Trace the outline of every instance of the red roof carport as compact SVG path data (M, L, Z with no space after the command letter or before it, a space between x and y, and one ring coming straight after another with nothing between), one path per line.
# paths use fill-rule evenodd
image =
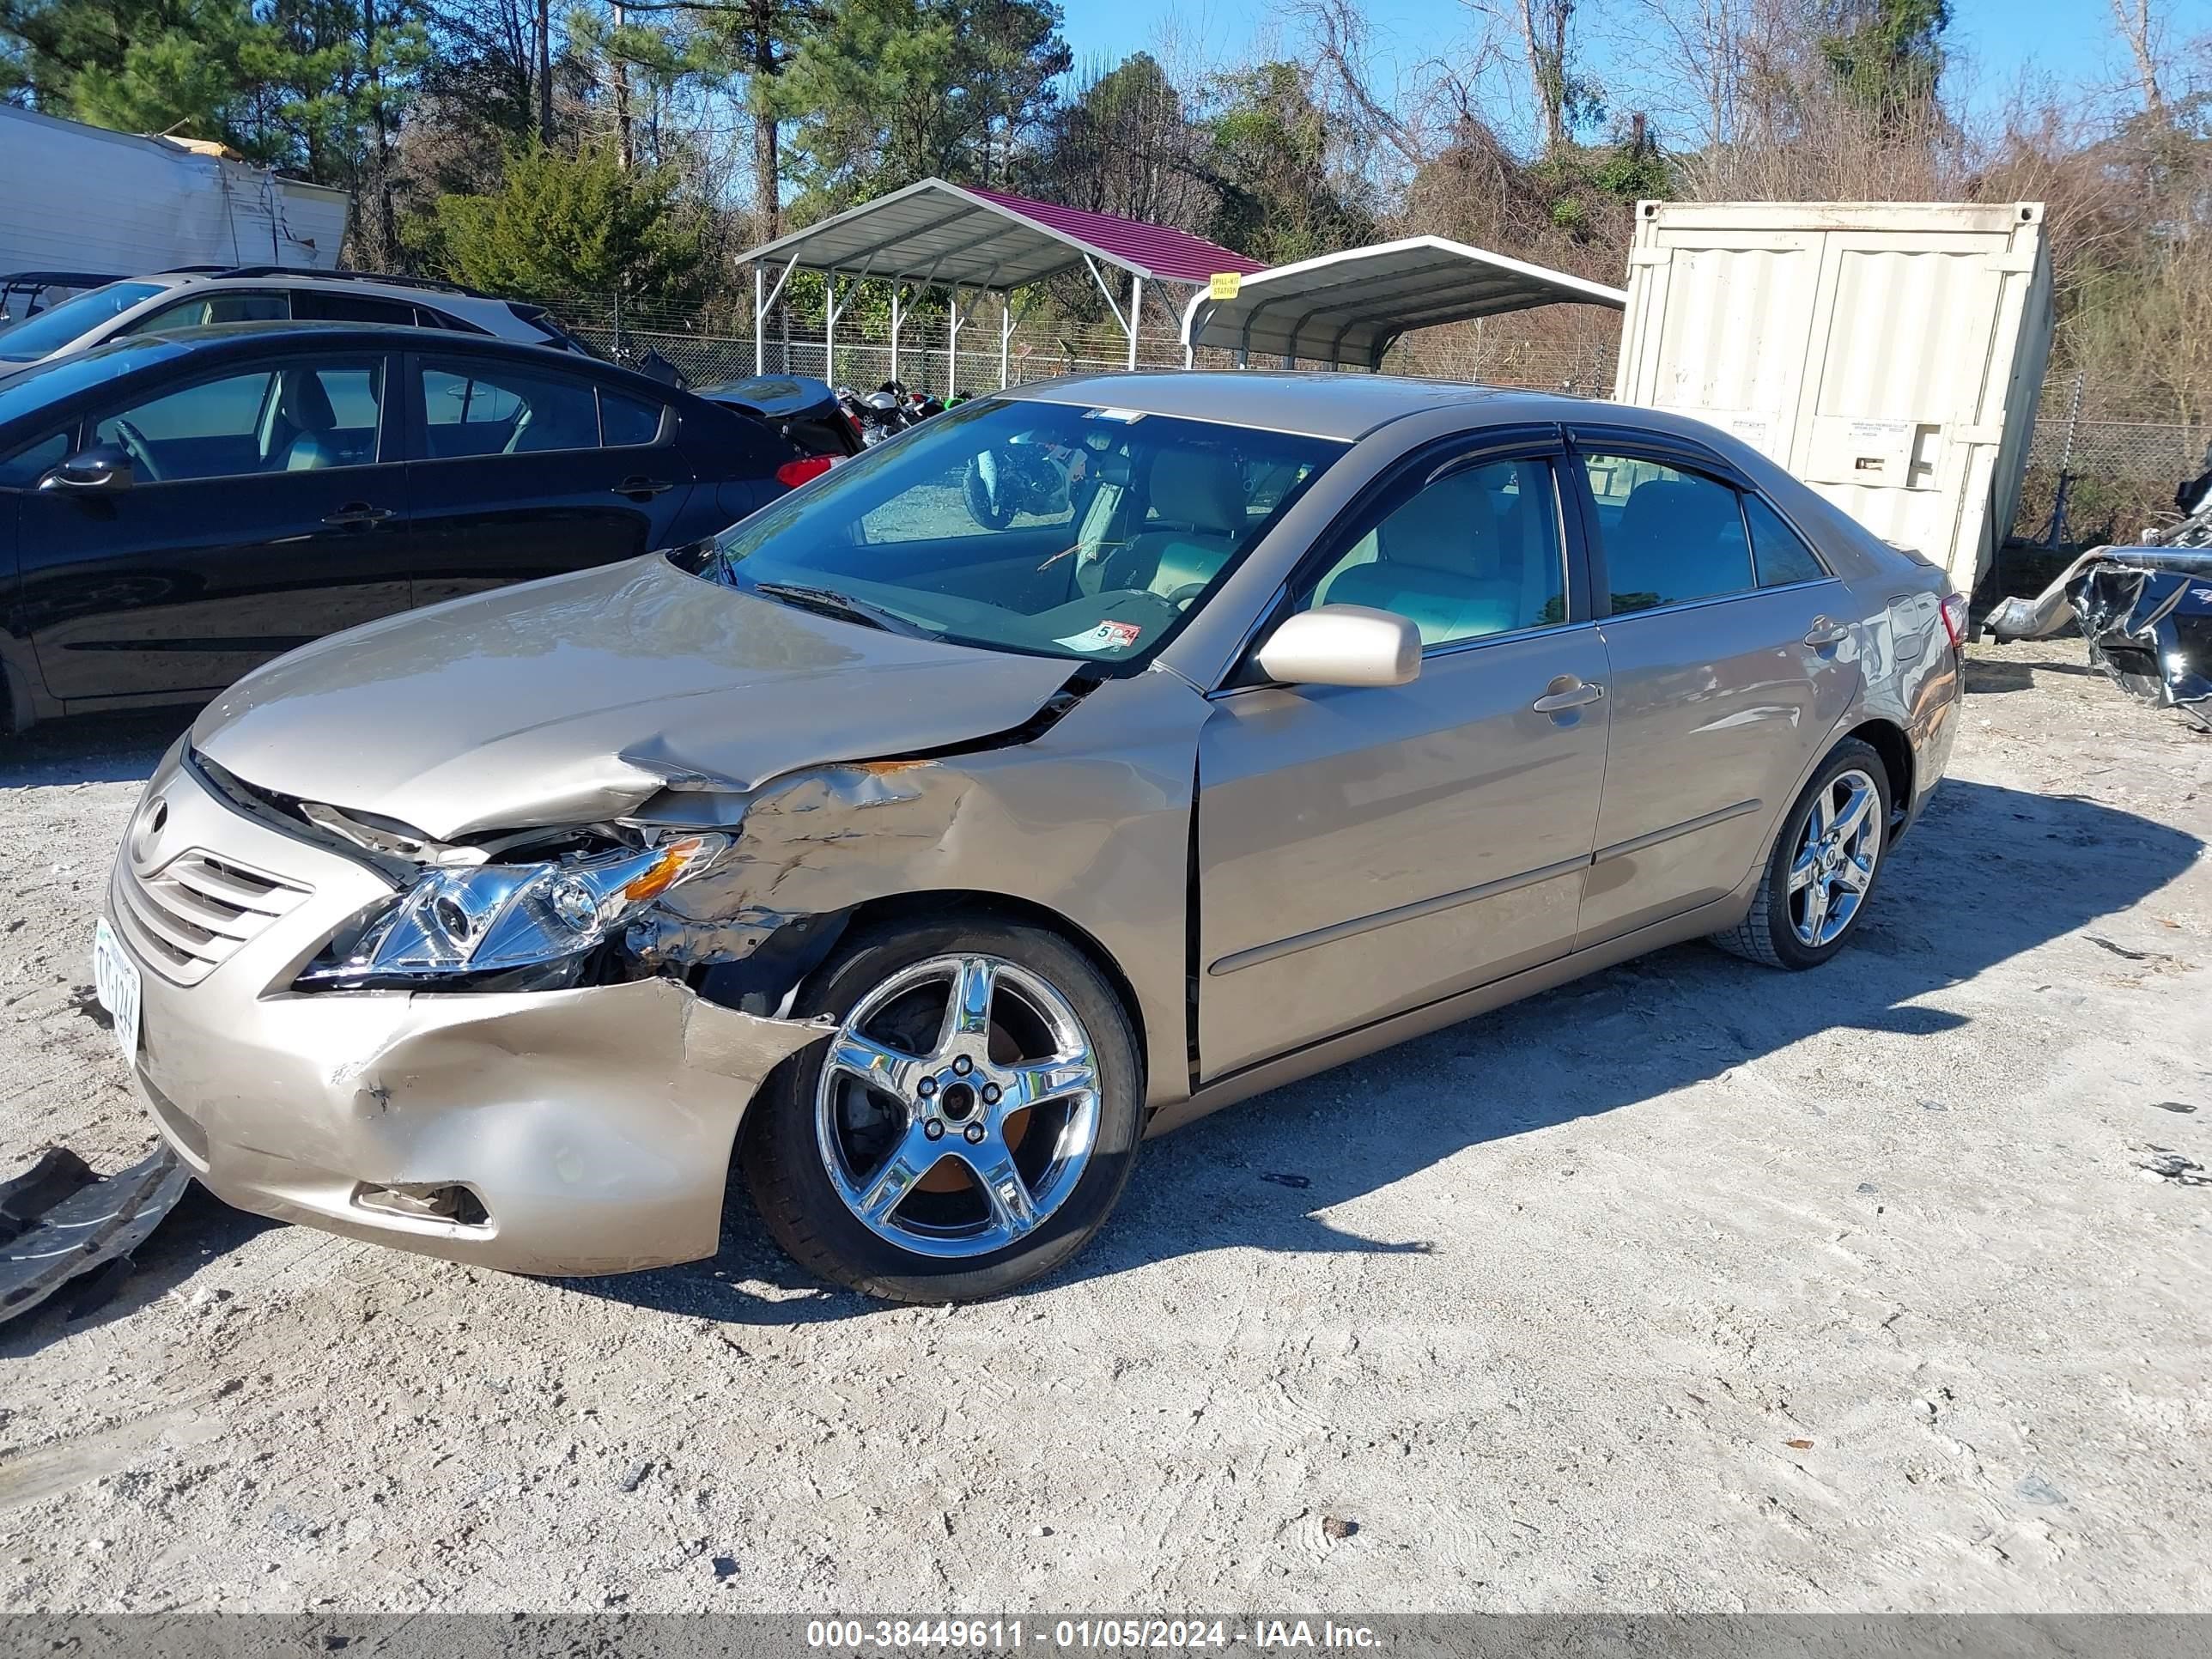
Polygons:
M1013 319L1012 291L1078 268L1087 269L1128 338L1130 368L1136 364L1138 331L1146 283L1199 289L1218 272L1251 275L1265 265L1198 237L1168 228L929 178L739 255L754 267L757 371L765 372L764 331L768 313L793 269L820 272L830 280L824 337L833 343L843 278L889 280L892 285L892 343L894 379L902 306L908 289L951 288L954 337L984 293L1001 296L1000 374L1005 385ZM1109 270L1128 273L1126 309L1106 276ZM963 287L973 291L964 311L958 301ZM770 267L781 266L770 285Z

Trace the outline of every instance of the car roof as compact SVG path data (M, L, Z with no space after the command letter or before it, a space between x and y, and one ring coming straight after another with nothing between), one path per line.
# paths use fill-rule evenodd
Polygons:
M1465 409L1476 426L1539 423L1617 424L1625 417L1639 427L1705 441L1710 429L1656 410L1633 409L1565 394L1365 373L1229 370L1145 372L1075 376L1010 388L998 395L1011 398L1107 407L1350 441L1406 416L1440 409Z
M412 303L485 323L502 316L518 319L539 309L527 303L504 300L459 286L432 281L307 270L247 267L216 270L179 270L123 279L128 282L158 284L171 291L208 287L228 290L308 289Z
M1011 388L1000 395L1018 398L1108 407L1345 441L1355 440L1393 420L1436 408L1492 404L1518 395L1477 386L1362 374L1236 370L1145 372L1075 376ZM1501 423L1517 417L1502 411L1496 417Z
M697 398L689 392L602 360L552 348L489 336L392 325L273 320L215 325L121 336L86 349L29 364L0 381L21 392L42 382L55 388L52 399L32 398L34 404L58 403L93 387L174 366L181 356L222 359L247 356L270 346L318 343L339 350L386 351L410 348L506 359L595 376L631 391L643 399L707 409L721 419L745 418L738 412ZM66 365L83 366L65 375L58 372Z

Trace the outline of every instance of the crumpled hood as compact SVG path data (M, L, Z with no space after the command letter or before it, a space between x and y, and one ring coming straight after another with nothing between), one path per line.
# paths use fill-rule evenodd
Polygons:
M1073 673L1074 664L905 637L756 599L684 572L658 555L393 617L310 645L246 676L201 714L191 732L193 746L236 776L270 791L398 820L439 840L491 830L587 822L623 813L669 785L741 792L807 765L897 755L986 736L1026 721Z

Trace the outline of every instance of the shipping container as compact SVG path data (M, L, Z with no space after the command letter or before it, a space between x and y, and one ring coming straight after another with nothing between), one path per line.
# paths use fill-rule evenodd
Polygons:
M1686 204L1638 203L1615 392L1620 401L1680 410L1731 432L1789 469L1883 538L1942 565L1963 592L1989 571L2016 508L2051 341L2052 282L2040 204Z

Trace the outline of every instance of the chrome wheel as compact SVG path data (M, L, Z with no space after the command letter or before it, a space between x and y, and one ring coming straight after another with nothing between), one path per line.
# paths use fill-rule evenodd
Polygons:
M1815 796L1800 828L1789 873L1789 918L1797 940L1807 947L1820 948L1834 941L1850 927L1871 884L1881 853L1883 830L1881 793L1869 774L1853 769L1839 774Z
M983 1255L1021 1241L1063 1205L1080 1181L1097 1138L1098 1071L1091 1041L1066 997L1039 975L1010 961L984 954L934 957L896 973L865 995L840 1025L823 1060L815 1100L816 1139L823 1166L849 1212L878 1237L905 1250L939 1259Z

